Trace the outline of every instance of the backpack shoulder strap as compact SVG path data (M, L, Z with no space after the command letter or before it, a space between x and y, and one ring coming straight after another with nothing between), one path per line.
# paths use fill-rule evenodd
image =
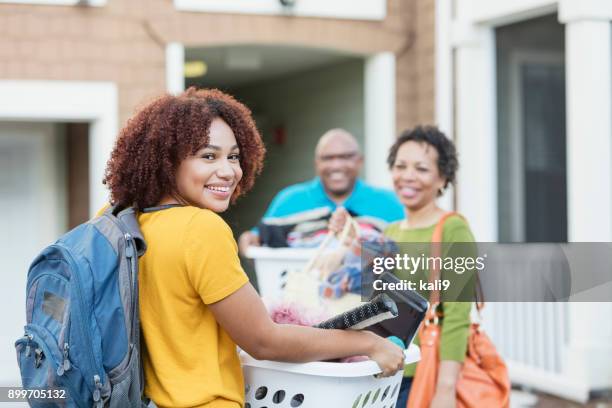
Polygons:
M120 227L124 233L128 233L133 238L136 248L138 256L142 256L146 250L146 244L138 222L138 213L134 207L129 207L125 208L117 205L112 205L107 208L102 215L117 220L121 224Z
M138 222L138 214L133 207L129 207L117 213L117 218L122 222L128 232L134 240L137 251L139 257L143 255L146 250L146 244Z

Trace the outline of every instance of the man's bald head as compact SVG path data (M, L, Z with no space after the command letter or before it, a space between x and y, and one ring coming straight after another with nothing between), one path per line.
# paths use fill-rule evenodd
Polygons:
M353 135L343 129L331 129L321 136L315 149L315 165L316 171L322 182L326 192L330 198L338 203L342 202L349 196L353 189L363 162L359 145Z
M325 151L326 147L331 143L339 143L345 145L346 148L356 152L360 154L360 147L357 141L353 135L347 131L343 129L339 128L335 128L329 130L322 135L319 140L316 146L315 151L315 157L319 155L323 151Z

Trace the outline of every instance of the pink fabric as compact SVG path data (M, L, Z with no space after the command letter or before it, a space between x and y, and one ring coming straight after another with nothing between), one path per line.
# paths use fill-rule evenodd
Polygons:
M316 314L310 313L300 306L294 303L288 302L283 303L278 303L269 307L269 313L271 318L275 323L282 324L292 324L302 326L313 326L327 319L329 317L322 313ZM348 363L359 362L369 360L368 356L353 356L338 360L342 363Z
M303 307L291 302L285 302L276 304L269 308L269 314L273 321L280 324L291 324L303 326L313 326L323 321L328 317L321 313L317 314L307 312Z

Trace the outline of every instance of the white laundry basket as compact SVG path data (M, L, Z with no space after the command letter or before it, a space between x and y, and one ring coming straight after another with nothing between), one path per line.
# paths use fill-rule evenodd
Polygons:
M377 364L372 361L345 363L316 362L303 364L295 364L256 360L242 351L240 356L245 380L245 408L395 408L403 372L398 372L395 376L377 379L373 376L380 372ZM405 352L406 364L418 361L421 355L417 346L411 345Z
M282 293L287 279L288 272L302 270L315 253L317 249L280 248L258 247L249 247L246 254L250 258L254 260L260 296L270 299L278 299L282 297Z

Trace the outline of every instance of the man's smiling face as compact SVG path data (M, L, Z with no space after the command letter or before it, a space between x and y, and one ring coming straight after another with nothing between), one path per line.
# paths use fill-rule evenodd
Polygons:
M337 130L332 130L324 135L319 142L315 154L315 166L317 174L320 178L326 192L333 199L346 199L353 189L363 162L359 147L353 137L345 131Z

